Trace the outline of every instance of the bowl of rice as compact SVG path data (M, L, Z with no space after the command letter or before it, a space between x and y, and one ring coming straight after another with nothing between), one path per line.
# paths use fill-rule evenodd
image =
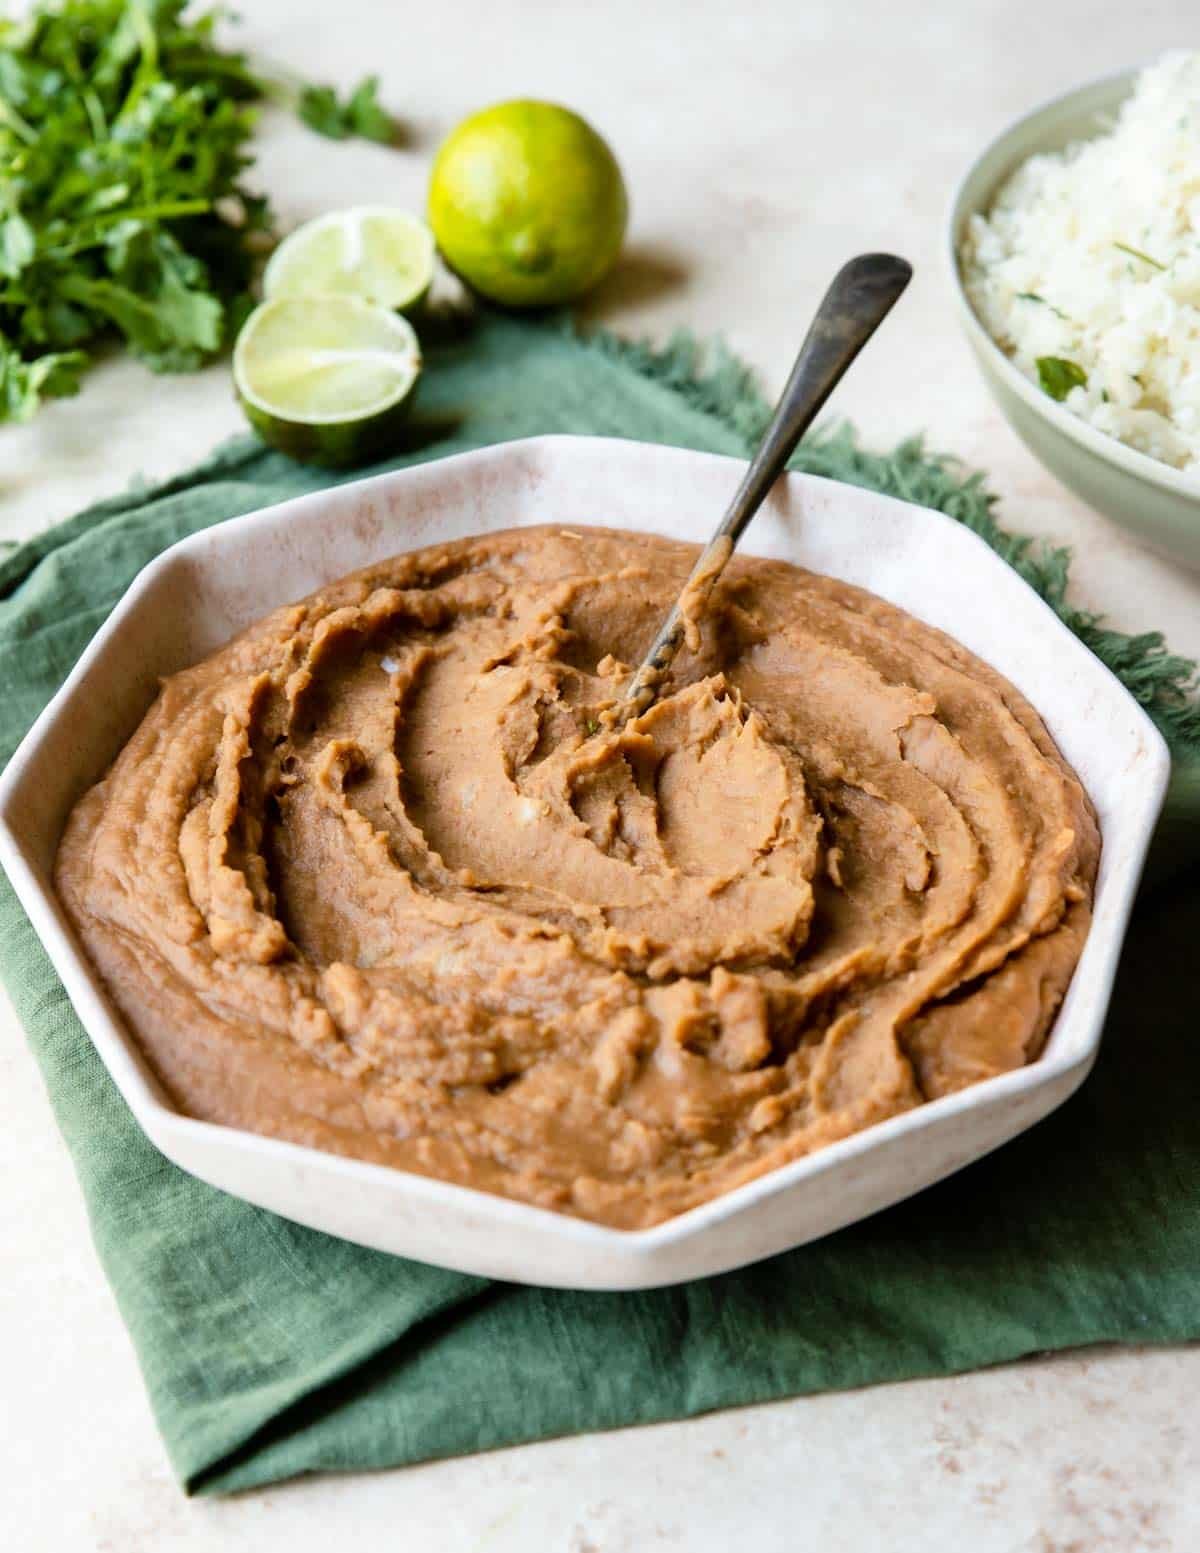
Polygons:
M993 142L969 170L953 196L948 225L948 257L968 341L1001 410L1035 455L1086 502L1154 548L1200 568L1200 52L1168 54L1147 68L1086 85L1021 118Z

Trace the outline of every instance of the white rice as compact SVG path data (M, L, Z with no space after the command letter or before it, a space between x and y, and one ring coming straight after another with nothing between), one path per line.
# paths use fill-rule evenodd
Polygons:
M1200 479L1200 53L1171 53L1143 72L1109 132L1059 153L1033 156L1002 186L988 216L972 216L961 254L965 287L983 324L1026 376L1039 383L1039 357L1071 363L1086 375L1086 386L1071 387L1063 403L1094 428Z

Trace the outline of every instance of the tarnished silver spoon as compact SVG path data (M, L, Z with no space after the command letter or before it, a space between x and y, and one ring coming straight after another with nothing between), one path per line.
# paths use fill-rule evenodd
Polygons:
M733 551L797 445L852 362L897 301L911 278L912 268L904 259L886 254L866 254L850 260L838 273L818 308L768 428L725 515L693 569L684 588L614 710L617 725L650 707L685 636L693 633L707 599Z

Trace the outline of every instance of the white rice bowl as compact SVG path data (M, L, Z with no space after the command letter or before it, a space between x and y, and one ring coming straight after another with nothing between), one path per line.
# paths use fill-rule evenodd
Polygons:
M1001 187L988 214L971 216L960 253L965 290L983 324L1023 373L1096 429L1200 479L1200 53L1172 53L1143 72L1109 132L1056 153L1031 156Z

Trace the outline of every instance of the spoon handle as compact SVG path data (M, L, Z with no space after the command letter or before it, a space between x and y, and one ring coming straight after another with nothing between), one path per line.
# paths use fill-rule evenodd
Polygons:
M620 713L625 718L649 707L685 635L685 618L695 621L736 544L784 468L793 451L855 358L897 301L912 276L911 266L901 258L886 254L866 254L848 261L832 282L815 315L769 425L723 519L696 564L683 591L623 694Z

